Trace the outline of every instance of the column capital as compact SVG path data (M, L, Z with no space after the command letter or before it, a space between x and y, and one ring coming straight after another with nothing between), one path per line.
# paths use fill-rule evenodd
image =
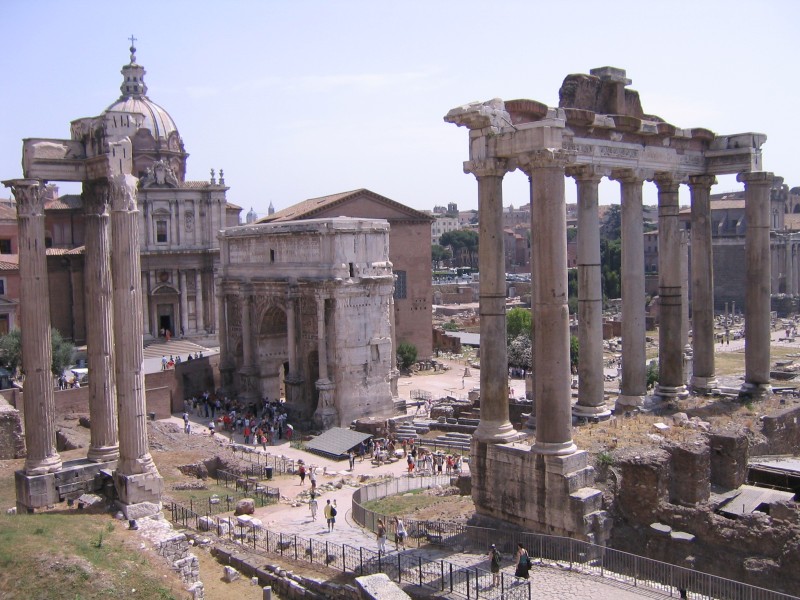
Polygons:
M743 183L746 185L770 185L771 187L775 175L771 172L759 171L740 172L737 176L737 182Z
M110 192L111 208L114 211L127 212L133 212L137 210L137 189L138 179L131 175L118 174L110 178Z
M37 179L15 179L1 182L6 186L11 189L16 201L18 216L42 216L44 213L44 187L41 181Z
M107 216L111 200L111 191L109 183L107 179L95 179L97 180L85 181L83 184L83 190L82 197L85 216Z
M700 175L691 175L689 178L688 184L690 188L703 188L708 189L717 183L717 179L714 175L706 174L702 174Z
M637 184L642 185L645 180L652 178L652 174L639 169L612 169L609 179L622 183Z
M609 175L609 170L593 165L570 165L565 168L566 176L574 178L576 181L589 183L592 182L599 183L603 177Z
M477 178L486 177L502 177L511 170L508 159L486 159L484 160L473 160L464 162L464 172L468 174L474 174Z
M533 170L547 168L565 169L568 165L573 164L578 153L574 151L552 148L545 148L526 153L519 157L519 168L529 175L531 175Z
M658 188L658 194L671 193L679 193L680 178L676 174L669 172L656 172L652 180Z

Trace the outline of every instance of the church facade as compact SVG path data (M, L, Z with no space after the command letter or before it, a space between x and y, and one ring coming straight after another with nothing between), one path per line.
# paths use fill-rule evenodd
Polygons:
M71 123L71 138L91 144L90 136L100 120L109 135L127 134L132 141L133 173L139 180L138 197L144 332L145 340L166 336L208 337L217 335L218 315L214 285L214 273L219 264L218 231L239 224L241 208L228 202L223 170L217 175L213 169L207 181L187 181L185 177L188 154L176 125L169 113L149 98L144 80L145 71L131 52L130 62L122 68L121 96L97 117L76 120ZM81 195L59 195L56 187L50 185L45 206L47 244L53 326L77 343L85 342L85 300L83 292L84 201Z

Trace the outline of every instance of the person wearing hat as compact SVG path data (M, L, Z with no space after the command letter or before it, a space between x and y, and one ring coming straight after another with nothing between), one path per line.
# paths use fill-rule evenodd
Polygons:
M492 585L495 586L499 584L500 580L500 570L501 556L495 544L491 544L488 555L490 562L490 570L492 574Z

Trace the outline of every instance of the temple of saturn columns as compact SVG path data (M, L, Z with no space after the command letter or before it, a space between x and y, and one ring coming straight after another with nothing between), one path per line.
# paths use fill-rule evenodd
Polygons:
M141 125L136 115L108 112L99 117L74 120L71 139L26 139L23 143L23 178L3 182L14 194L18 210L21 289L23 365L25 376L23 407L27 454L24 469L15 473L17 505L20 511L33 511L87 491L96 491L113 478L117 506L129 520L160 512L163 482L149 452L146 423L142 336L143 331L137 179L131 175L132 153L130 137ZM86 281L87 329L90 396L91 441L86 459L63 462L56 450L54 388L51 367L50 305L45 258L43 187L45 181L82 181L86 218Z
M603 542L607 536L607 521L585 452L577 449L571 437L572 417L601 418L609 414L603 391L598 183L604 176L620 183L622 216L622 378L616 411L643 405L646 391L644 257L641 186L648 180L658 187L659 294L660 298L659 382L653 397L662 401L685 396L683 304L680 251L678 188L687 183L691 196L693 370L689 386L704 391L714 386L712 248L709 196L716 175L736 174L746 189L746 373L741 395L757 397L769 392L770 295L770 189L774 175L761 171L761 147L767 136L753 132L721 136L703 128L681 129L643 111L638 93L625 87L631 83L623 69L603 66L585 75L567 75L559 92L559 107L550 107L534 100L493 100L468 104L450 110L444 120L469 129L469 157L463 168L478 181L481 356L481 418L472 446L472 493L479 516L505 520L533 530ZM516 435L509 421L502 218L502 184L505 173L521 169L530 180L533 282L535 442L529 447L514 442ZM577 404L571 407L566 241L565 177L575 178L578 193L579 393Z

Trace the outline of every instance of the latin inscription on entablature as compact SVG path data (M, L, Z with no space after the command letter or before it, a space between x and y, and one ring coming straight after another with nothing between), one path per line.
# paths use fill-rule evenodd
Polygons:
M640 149L622 146L595 144L579 143L563 143L563 149L577 152L579 156L584 157L615 159L628 159L637 160L640 156Z
M291 240L287 238L254 238L250 237L238 239L233 237L229 238L228 246L230 259L230 264L240 264L273 262L272 250L279 257L290 257L291 262L318 262L320 253L320 242L318 238L299 236Z

